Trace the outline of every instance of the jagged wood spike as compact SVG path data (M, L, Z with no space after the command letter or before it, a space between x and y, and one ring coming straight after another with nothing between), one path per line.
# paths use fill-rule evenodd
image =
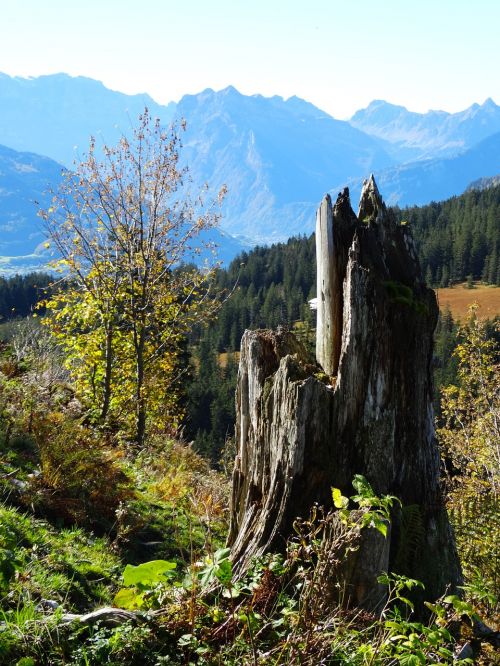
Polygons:
M330 196L326 195L317 211L316 220L316 231L315 235L316 245L317 277L317 325L316 348L316 358L327 374L333 375L335 370L334 353L334 342L333 338L335 323L334 282L335 278L333 259L334 254L333 233L333 223L332 206Z

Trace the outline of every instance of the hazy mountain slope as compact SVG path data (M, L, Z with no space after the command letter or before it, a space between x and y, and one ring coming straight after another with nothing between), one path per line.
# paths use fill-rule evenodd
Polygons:
M56 189L61 179L61 175L65 168L49 158L31 153L21 152L0 145L0 274L7 274L20 271L35 270L45 267L49 257L43 246L46 239L41 219L37 215L38 205L48 205L48 186ZM226 265L245 248L240 242L218 229L213 229L201 235L204 242L211 241L217 245L216 256ZM194 255L185 259L202 262L206 259L213 263L214 257L210 251L204 249L200 256Z
M471 182L480 178L494 176L500 172L500 132L485 139L472 148L452 158L423 160L401 165L393 168L376 172L377 182L386 202L391 205L422 205L434 201L440 201L464 192ZM354 202L360 195L362 179L353 179L347 183L339 182L338 186L330 191L335 192L346 183L350 188Z
M176 116L187 121L184 158L191 167L192 192L196 193L207 182L215 193L224 183L229 190L224 209L223 227L227 232L260 241L286 238L302 230L304 224L310 224L318 201L325 190L338 180L364 175L371 170L383 168L395 163L385 151L381 140L369 137L345 122L337 120L296 96L286 101L279 97L245 96L230 87L220 92L207 90L197 95L186 95L178 105ZM128 133L145 105L166 123L172 118L176 105L160 106L147 95L126 95L106 89L101 83L87 78L60 74L29 79L0 75L0 143L21 151L27 150L46 155L68 166L72 165L75 144L81 154L85 151L91 134L102 137L109 144L115 143L122 132Z
M449 113L442 111L430 111L423 114L409 111L404 107L391 104L381 100L375 100L366 108L356 112L350 121L353 126L373 136L393 144L395 150L401 151L400 158L404 159L424 157L448 156L471 147L485 138L500 131L500 107L495 104L492 99L487 99L482 105L474 104L464 111L456 113Z
M35 201L42 203L44 199L44 193L50 184L56 186L60 181L63 168L60 164L48 158L31 153L19 152L0 145L0 255L15 256L33 254L44 239L41 221L37 216L37 208Z
M500 184L500 173L494 176L480 178L470 183L466 191L477 190L482 191L489 188L499 186Z
M98 141L100 137L109 144L116 143L122 133L129 133L131 125L137 124L137 118L146 105L153 114L166 122L171 119L175 105L160 106L148 94L128 95L107 89L101 82L86 77L71 77L65 74L59 74L29 78L11 77L0 73L0 143L19 151L29 151L46 155L70 168L78 152L81 156L88 148L90 135L94 135Z
M165 123L175 115L187 121L182 158L190 167L190 192L195 195L208 182L212 198L224 183L228 188L221 225L225 232L249 242L269 243L313 230L315 209L324 194L350 183L356 200L361 180L373 171L377 176L384 196L390 203L411 204L438 200L462 192L472 180L500 173L498 142L493 135L459 156L407 162L409 158L429 153L453 152L500 127L500 109L490 100L458 114L439 112L415 114L385 102L375 102L354 116L351 122L377 136L370 136L346 122L336 120L313 105L296 97L284 100L280 97L244 96L231 87L218 92L208 89L197 95L185 95L177 105L160 106L146 95L129 96L106 89L101 83L81 77L73 78L62 74L29 79L12 78L0 74L0 143L45 154L67 164L71 162L75 143L85 150L90 134L100 130L108 143L115 143L122 131L128 132L146 103ZM226 261L240 247L234 239L221 237L220 242ZM6 208L2 216L25 215L22 202L20 209ZM12 236L4 242L14 242Z
M225 182L228 188L222 227L234 235L240 234L258 241L285 239L311 226L317 204L327 189L337 180L365 174L393 163L379 142L353 128L346 122L336 120L307 102L294 97L286 101L279 97L245 96L231 87L216 93L210 89L196 95L182 97L176 112L186 119L188 128L185 140L186 155L195 185L207 181L215 190Z

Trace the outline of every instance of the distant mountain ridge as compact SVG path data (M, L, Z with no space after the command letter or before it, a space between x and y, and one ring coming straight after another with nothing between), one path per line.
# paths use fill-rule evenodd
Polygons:
M442 111L430 111L426 113L418 113L409 111L403 106L394 105L382 100L374 100L367 107L356 112L350 120L351 125L369 134L392 144L402 151L401 159L417 159L425 157L443 157L452 155L469 148L491 135L500 131L500 109L490 97L481 105L475 103L463 111L456 113L450 113Z
M466 151L452 157L416 161L396 166L376 173L377 182L386 202L390 205L406 206L427 204L432 201L441 201L464 192L474 180L496 176L500 171L500 132L485 139ZM348 181L354 200L358 197L362 186L362 179ZM341 183L331 191L335 193L341 187Z
M95 135L99 146L100 140L112 145L137 122L137 118L147 105L153 115L160 117L165 124L171 121L175 108L175 103L164 106L157 104L148 94L128 95L108 89L101 82L85 77L72 77L64 73L30 78L13 77L0 73L0 143L21 152L27 151L47 156L69 167L88 150L90 136Z
M44 257L43 244L45 237L41 221L37 216L36 200L42 205L46 202L46 193L49 183L55 188L60 181L63 167L52 159L31 153L20 152L0 145L0 273L24 269L28 270L38 268L49 259Z
M310 229L310 222L319 201L332 182L337 179L360 175L394 163L378 141L351 127L347 122L336 120L316 107L296 97L285 100L280 97L244 96L231 86L219 92L208 89L197 95L185 95L177 105L176 115L187 119L187 132L184 141L184 152L194 183L208 182L215 190L225 183L229 191L223 209L222 227L233 235L242 235L257 242L281 240Z
M184 118L187 123L182 159L189 165L191 181L185 185L195 195L207 182L213 197L223 183L228 187L221 224L224 233L236 237L235 246L274 242L314 230L315 209L326 191L337 191L349 183L356 198L362 179L374 171L386 201L400 205L421 204L459 194L474 180L500 173L498 146L493 138L500 130L500 108L491 99L456 114L436 111L420 114L380 100L357 112L349 122L337 120L312 104L295 96L288 99L240 94L232 85L221 91L207 89L198 94L184 96L177 104L159 105L148 95L127 95L107 89L102 83L91 79L60 74L28 79L0 75L0 142L18 151L39 153L71 168L74 155L86 153L90 134L113 145L123 133L128 133L145 106L166 124L174 118ZM234 241L224 236L223 243L229 247Z
M482 191L489 188L499 186L500 184L500 174L489 177L483 177L476 180L469 184L467 191L476 190Z
M14 273L45 269L52 256L43 245L47 240L42 221L37 215L38 208L49 205L49 187L56 190L62 178L65 167L51 159L33 153L19 152L7 147L0 145L0 275L8 275ZM222 261L226 267L234 257L245 249L244 245L221 230L213 229L203 233L200 239L203 242L212 242L217 245L215 257L210 250L202 249L201 254L184 257L200 264L206 259L212 263L216 259Z

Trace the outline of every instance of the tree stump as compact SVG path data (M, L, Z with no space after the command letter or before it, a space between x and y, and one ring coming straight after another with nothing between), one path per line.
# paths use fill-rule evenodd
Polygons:
M403 509L395 513L388 539L369 529L348 572L349 601L373 610L381 603L381 591L375 578L383 571L397 571L425 582L427 599L434 599L461 580L460 567L440 488L440 461L434 429L432 403L433 332L439 315L435 293L424 285L409 228L398 224L384 204L372 176L364 185L357 217L351 209L347 188L332 206L329 195L322 201L317 218L318 295L317 360L311 359L293 334L282 329L246 331L242 339L236 398L237 418L237 453L233 479L229 543L236 572L244 572L252 557L283 549L296 517L307 517L313 504L332 506L331 487L340 488L344 495L353 494L351 482L355 474L364 474L377 494L391 494L401 498Z

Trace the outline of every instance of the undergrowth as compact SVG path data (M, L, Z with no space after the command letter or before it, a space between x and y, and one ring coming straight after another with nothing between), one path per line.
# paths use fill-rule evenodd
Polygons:
M400 512L402 529L411 536L397 555L397 565L404 571L422 537L419 507L400 507L395 497L376 497L367 481L359 476L354 479L355 495L350 499L333 489L331 512L315 506L308 520L297 520L285 553L257 558L243 575L236 575L224 541L227 530L229 481L185 444L156 434L141 451L127 449L108 431L91 426L72 391L54 369L41 369L0 349L0 666L39 666L111 664L146 666L205 664L243 665L324 664L415 666L422 664L499 663L487 640L479 644L472 628L481 625L475 609L487 614L498 607L498 599L480 571L469 577L462 596L448 595L426 607L426 616L415 612L412 600L426 596L420 582L391 572L380 577L380 604L375 614L356 607L354 591L344 584L347 557L358 548L365 529L384 540L393 510ZM70 616L113 605L130 613L128 621L103 619L86 623Z

